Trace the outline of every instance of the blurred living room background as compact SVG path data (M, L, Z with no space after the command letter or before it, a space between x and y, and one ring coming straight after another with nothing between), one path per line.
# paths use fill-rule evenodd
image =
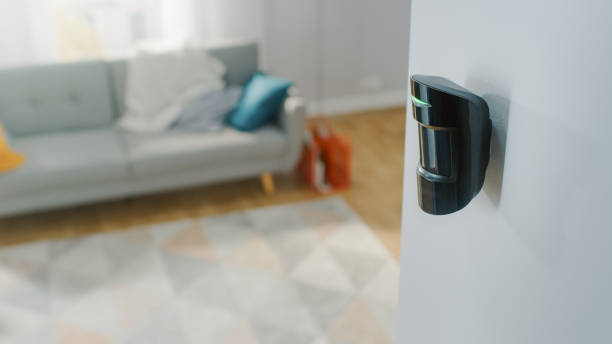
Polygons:
M0 342L63 343L393 343L399 270L402 175L410 18L410 0L0 0L0 323ZM154 130L146 123L146 106L159 108ZM193 91L167 96L188 83ZM207 110L220 112L215 118L205 116Z
M139 47L150 46L170 49L179 47L187 40L211 45L238 40L258 41L260 48L260 64L262 69L295 81L304 95L314 107L310 109L311 113L340 112L401 105L405 103L408 44L406 33L409 28L409 2L396 0L385 0L378 2L339 0L330 1L234 0L37 0L15 1L4 0L0 4L3 14L0 67L42 63L69 62L100 58L115 58L129 56L137 52Z

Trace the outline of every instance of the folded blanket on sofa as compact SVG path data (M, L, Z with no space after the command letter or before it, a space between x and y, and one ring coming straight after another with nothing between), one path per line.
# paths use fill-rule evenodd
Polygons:
M184 107L179 117L173 126L173 128L186 131L190 131L207 132L219 130L223 128L226 117L229 112L236 107L240 99L242 92L242 88L237 86L233 86L228 88L205 93Z
M226 70L222 62L211 56L201 49L186 48L178 52L159 54L151 54L143 53L128 61L126 81L125 112L118 122L119 126L130 131L145 132L158 132L168 129L178 118L184 106L207 92L224 89L225 84L222 78Z

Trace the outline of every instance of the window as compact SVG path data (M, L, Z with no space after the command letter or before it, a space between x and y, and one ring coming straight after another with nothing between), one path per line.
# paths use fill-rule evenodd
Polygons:
M60 61L70 61L104 57L109 58L125 56L134 52L136 48L144 44L163 40L160 2L153 0L55 0L54 15L59 51Z

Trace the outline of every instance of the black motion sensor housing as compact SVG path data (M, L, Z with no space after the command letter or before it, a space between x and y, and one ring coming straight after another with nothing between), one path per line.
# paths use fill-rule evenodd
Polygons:
M480 97L460 86L444 78L435 76L413 75L411 81L413 115L418 124L418 129L420 148L420 162L417 169L417 178L420 207L429 214L440 215L453 213L465 207L482 188L489 159L491 124L487 103Z

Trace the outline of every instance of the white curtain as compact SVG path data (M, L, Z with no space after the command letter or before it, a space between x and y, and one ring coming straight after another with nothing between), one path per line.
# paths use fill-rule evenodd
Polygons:
M0 67L25 64L42 63L56 59L57 55L57 44L54 33L47 30L51 24L50 17L46 14L51 12L51 2L47 1L21 0L0 0Z
M175 47L189 40L205 43L239 39L261 39L263 34L262 15L262 0L51 0L0 0L0 67L41 63L66 62L97 58L110 58L126 56L135 52L140 46Z

